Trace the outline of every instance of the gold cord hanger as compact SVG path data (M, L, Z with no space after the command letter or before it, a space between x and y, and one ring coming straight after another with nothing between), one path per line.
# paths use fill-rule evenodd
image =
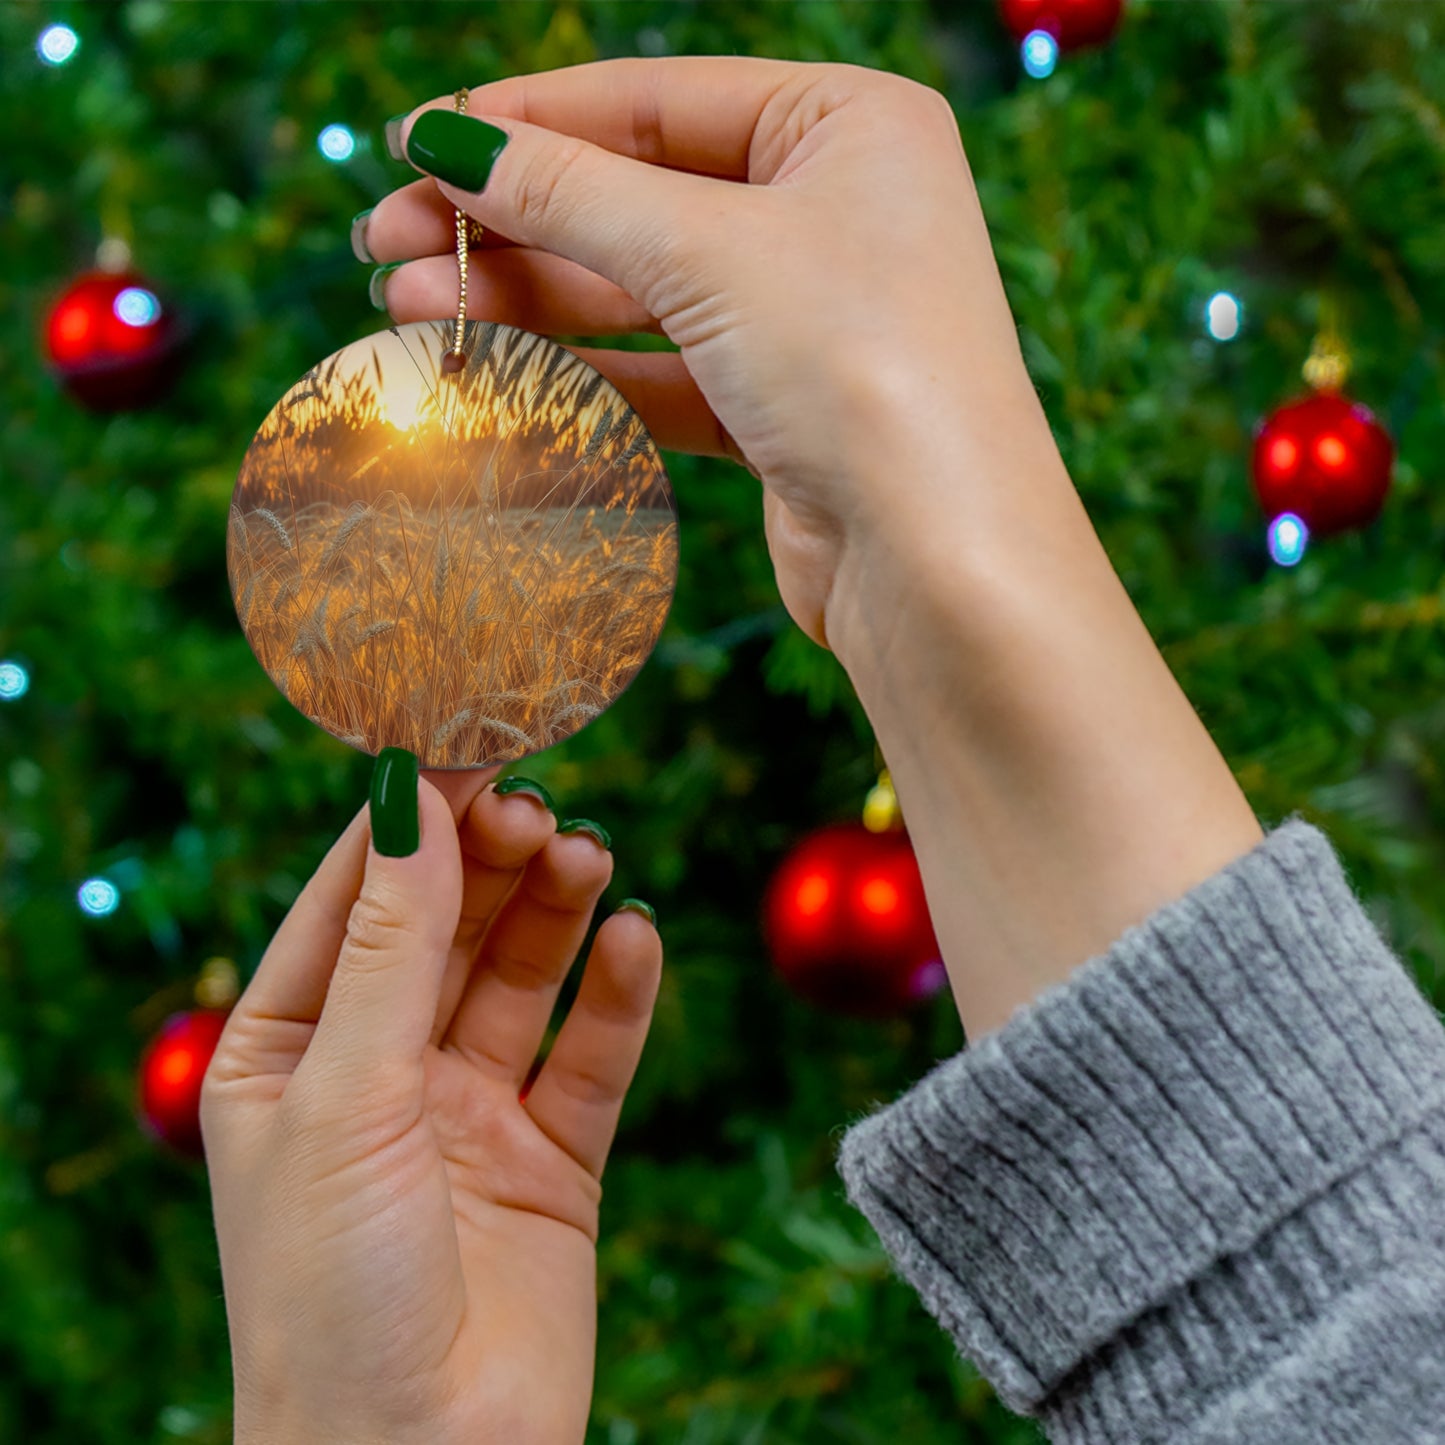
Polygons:
M458 209L455 213L456 245L459 276L459 300L456 324L451 348L442 359L443 373L459 373L465 365L466 357L463 347L465 331L467 303L469 246L480 245L485 234L482 225ZM466 114L470 91L466 88L460 88L454 94L454 108L458 113Z

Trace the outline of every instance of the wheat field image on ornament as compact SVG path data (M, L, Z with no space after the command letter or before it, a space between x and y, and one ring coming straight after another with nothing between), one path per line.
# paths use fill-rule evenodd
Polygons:
M388 746L408 747L427 768L479 767L511 761L563 740L612 703L640 670L662 631L677 579L678 527L672 492L655 447L636 413L600 373L549 339L494 323L467 323L462 370L444 371L451 322L403 325L346 346L304 376L270 412L245 456L229 512L226 561L238 618L260 664L295 708L350 745L372 754Z

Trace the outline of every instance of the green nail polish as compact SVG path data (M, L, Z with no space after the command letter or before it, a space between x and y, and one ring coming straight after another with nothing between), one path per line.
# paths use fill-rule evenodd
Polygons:
M413 125L406 143L406 157L418 168L468 192L480 192L485 186L494 164L509 139L505 132L487 123L452 111L432 109L422 113Z
M402 127L410 111L388 118L384 126L384 136L386 148L392 159L399 161L405 160L401 136Z
M522 793L538 798L552 813L556 811L555 803L549 791L540 783L524 777L513 775L495 784L494 791L497 795L505 796L515 793Z
M369 282L368 293L373 306L379 310L386 311L385 289L386 279L389 273L398 268L404 262L396 262L380 266L373 272Z
M363 263L376 265L376 258L370 253L366 240L366 227L373 208L367 208L353 218L350 229L350 244L356 258Z
M610 850L612 845L610 835L600 824L588 819L571 819L560 824L557 831L562 834L584 832L590 835L605 849Z
M405 857L415 853L419 847L418 758L403 748L388 747L378 756L372 779L370 799L370 813L373 843L378 853L390 857Z
M616 911L634 911L646 917L649 922L655 926L656 922L656 914L654 909L643 900L634 898L626 898L619 904Z

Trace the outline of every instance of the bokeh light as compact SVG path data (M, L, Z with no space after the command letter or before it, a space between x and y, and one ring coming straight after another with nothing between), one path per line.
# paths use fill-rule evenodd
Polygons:
M1047 78L1055 71L1059 55L1059 45L1054 36L1047 31L1039 29L1030 33L1022 43L1021 52L1023 67L1028 75L1037 79Z
M1243 306L1231 293L1221 291L1215 294L1207 304L1205 314L1206 329L1212 338L1221 342L1234 339L1239 333L1243 323Z
M357 147L353 132L348 127L338 124L333 124L325 127L319 134L317 143L322 155L332 162L340 163L350 159Z
M77 895L79 905L83 912L93 917L105 917L114 912L119 905L120 893L116 885L104 878L97 877L86 880L81 886Z
M1269 445L1267 452L1267 463L1276 474L1284 475L1292 471L1299 459L1299 449L1294 440L1286 436L1281 436L1274 439Z
M158 1081L172 1087L180 1086L193 1076L200 1062L196 1050L183 1045L175 1048L160 1058L156 1070Z
M37 54L48 65L59 66L68 62L78 50L79 39L75 31L66 25L56 24L48 27L39 36L36 46Z
M1268 534L1268 546L1271 559L1280 566L1291 567L1299 563L1304 555L1309 539L1308 528L1302 519L1294 513L1286 512L1275 518L1270 524Z
M14 701L24 696L29 688L30 680L27 668L16 662L8 660L0 662L0 701Z
M808 918L820 913L828 903L832 891L830 881L826 876L818 873L812 873L802 879L797 888L794 901L798 913Z
M915 999L924 999L938 993L947 983L946 967L940 959L932 959L920 966L910 982L909 989L910 996Z
M900 906L901 900L898 888L888 879L883 877L875 877L865 881L859 889L858 900L865 912L876 917L887 917L897 912Z
M161 315L161 306L157 297L149 290L138 287L127 287L118 294L113 304L113 311L117 318L126 324L135 327L143 327L155 323Z

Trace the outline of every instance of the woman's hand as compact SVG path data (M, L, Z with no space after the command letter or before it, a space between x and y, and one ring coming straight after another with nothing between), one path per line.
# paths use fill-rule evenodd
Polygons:
M859 68L718 57L613 61L500 81L471 91L468 119L442 97L388 127L389 144L430 176L383 199L362 224L357 249L401 267L383 275L385 304L398 321L447 317L455 311L454 205L503 238L472 254L470 314L576 336L659 330L679 345L680 353L584 352L632 402L662 447L737 455L762 479L768 542L782 599L803 630L834 651L848 672L888 761L923 876L933 922L967 1032L977 1037L1137 923L1255 845L1261 831L1236 781L1151 640L1080 505L1026 368L954 117L941 95L902 78Z
M601 1177L625 1093L640 1057L660 977L661 941L648 919L630 910L613 915L598 931L575 1002L532 1088L520 1099L561 986L612 872L612 855L589 833L558 834L552 812L534 796L497 794L474 772L419 781L420 846L405 858L378 855L364 809L336 842L291 910L228 1022L204 1082L201 1115L231 1335L238 1445L394 1445L414 1441L435 1445L577 1445L584 1437L592 1386L596 1320L595 1257Z
M491 230L494 243L472 253L469 314L549 334L665 333L681 352L579 351L620 387L662 447L743 459L763 482L766 530L782 599L813 639L834 647L852 627L856 592L833 584L848 559L861 566L892 537L935 525L941 514L1018 509L1017 496L1000 496L986 459L1007 456L1013 469L1062 470L1025 366L954 117L939 93L895 75L848 66L713 57L612 61L504 80L472 90L465 118L440 98L389 129L399 152L435 175L383 198L364 223L358 246L380 262L410 261L384 276L384 303L397 322L445 317L457 310L454 205ZM943 432L954 467L941 467L914 443ZM500 137L471 116L495 123L508 137L480 191L475 184ZM435 109L425 124L450 133L411 144L418 118ZM467 170L467 188L445 183ZM469 149L477 164L456 165Z

